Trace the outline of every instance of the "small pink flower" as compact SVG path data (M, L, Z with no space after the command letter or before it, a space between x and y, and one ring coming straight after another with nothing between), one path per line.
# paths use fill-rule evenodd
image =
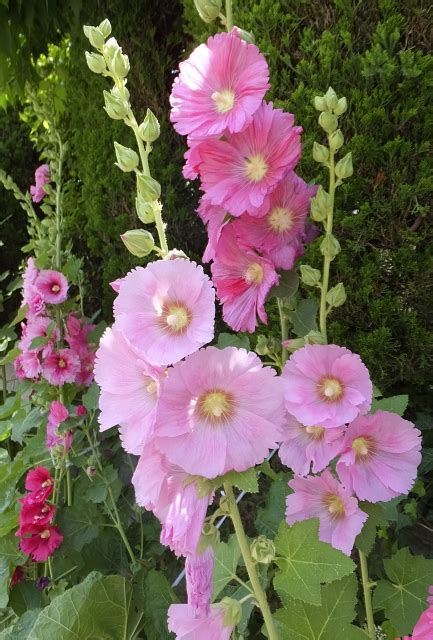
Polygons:
M39 272L36 266L34 258L28 258L26 267L22 277L23 283L22 291L23 299L23 304L28 304L28 303L34 292L34 284Z
M26 377L26 373L23 366L23 360L21 355L19 355L16 359L15 357L14 364L13 362L15 374L18 379L25 379Z
M19 500L22 505L19 517L19 522L20 528L17 533L17 535L21 535L21 529L29 525L45 526L51 523L54 517L55 509L54 505L44 502L31 503L28 499L28 497Z
M56 304L62 303L67 299L68 287L68 282L65 276L60 272L52 270L41 270L38 275L35 281L35 286L43 298L45 303Z
M30 318L23 332L23 337L20 343L20 348L24 350L29 350L31 347L32 341L37 338L48 338L48 332L50 329L50 337L48 343L32 348L31 351L33 351L37 354L41 352L43 356L49 355L55 342L59 340L60 336L60 332L58 328L54 326L53 320L46 316L39 316Z
M94 324L88 323L82 318L78 318L76 314L70 313L67 318L66 323L65 339L71 349L73 349L79 356L87 356L89 349L88 336L90 332L94 330L95 326Z
M285 365L282 375L285 386L285 402L287 410L303 424L307 426L319 425L326 428L338 427L355 419L358 415L366 413L370 408L372 397L372 385L368 371L359 356L345 348L334 345L321 345L315 344L305 346L294 353Z
M391 500L395 497L409 492L417 476L417 468L421 461L421 433L412 423L393 413L378 410L374 415L360 416L348 426L343 445L343 452L337 465L337 472L343 484L361 499L374 502Z
M294 492L286 498L286 519L289 525L299 521L315 518L319 518L320 523L319 532L319 539L330 544L350 556L356 537L362 529L364 523L367 519L367 514L360 510L356 498L334 478L329 470L325 470L320 476L310 476L306 478L297 477L289 482L289 486Z
M227 223L228 215L226 211L221 207L212 205L202 199L196 212L207 226L208 239L208 243L203 256L203 262L208 262L215 259L215 257L222 230Z
M418 621L413 630L412 635L412 640L432 640L433 636L433 585L429 589L430 595L427 600L429 605L428 609L422 613Z
M87 411L87 410L84 405L81 404L76 407L76 415L79 417L86 415Z
M79 371L77 373L75 379L75 384L80 385L89 386L93 382L94 376L94 367L95 359L96 355L94 351L84 351L84 349L80 349L79 357L80 365Z
M272 262L239 242L232 232L232 223L222 231L214 261L211 267L213 281L219 298L223 306L223 318L228 325L236 331L243 331L254 332L257 325L257 314L262 322L267 323L267 316L264 306L265 300L272 286L278 284L279 278Z
M209 140L200 144L200 154L203 160L200 165L200 175L206 200L215 205L221 206L235 216L245 213L255 216L262 216L266 214L269 201L267 197L276 187L287 172L293 169L298 162L301 152L300 135L303 128L294 126L294 116L279 109L274 109L271 103L263 103L254 115L252 123L241 133L233 134L222 140Z
M28 472L25 482L25 489L31 493L27 497L28 503L40 503L45 501L51 494L53 490L54 482L50 472L44 467L40 466Z
M220 134L227 130L234 133L243 130L250 123L253 113L258 109L269 86L269 70L265 59L255 44L246 44L234 30L230 33L220 33L209 38L206 44L201 44L194 50L189 59L179 64L180 73L174 82L170 101L172 108L171 119L177 132L183 135L211 135Z
M79 357L70 349L66 348L56 351L52 351L50 355L44 360L42 368L42 373L45 379L51 384L61 386L66 383L73 383L80 367L80 362Z
M166 261L161 260L151 263L145 268L139 267L129 272L114 303L116 326L135 347L143 352L143 356L148 362L158 365L166 365L174 363L212 340L214 333L215 297L214 290L209 279L205 274L201 266L182 258Z
M281 380L270 367L263 367L258 356L243 349L228 347L222 350L214 347L208 347L193 354L170 369L162 387L155 427L157 444L171 462L183 468L187 473L213 478L233 470L244 471L261 462L281 438L285 421Z
M103 431L120 424L120 433L123 446L127 452L140 455L144 445L153 434L160 383L164 375L164 369L148 364L118 330L116 324L111 328L107 329L101 339L99 348L96 355L95 378L101 390L99 405L101 412L99 416L100 429Z
M294 417L289 414L283 441L280 446L279 456L283 464L291 468L298 475L309 475L311 463L313 474L321 471L341 452L343 444L344 428L326 428L319 426L305 426L298 422Z
M194 617L199 617L205 615L209 615L212 592L212 580L215 558L212 546L207 546L203 552L188 555L186 559L185 566L188 600L188 604L192 607Z
M45 197L46 193L44 189L44 185L50 182L50 170L48 164L43 164L36 169L35 174L35 185L30 186L30 193L32 197L33 202L38 203Z
M30 555L35 562L45 562L62 543L63 537L58 526L46 525L42 526L36 525L28 525L22 527L20 535L20 547L23 553Z
M168 610L168 630L176 634L176 640L230 640L234 627L233 625L226 626L224 622L225 615L224 608L213 604L208 615L199 617L194 617L194 612L192 606L185 604L171 604Z
M51 402L48 420L46 436L46 445L49 450L57 446L59 446L63 448L66 453L69 450L72 443L72 436L71 432L67 432L60 434L58 432L58 428L60 424L68 419L69 413L66 407L59 401Z
M23 351L17 359L19 360L18 371L24 373L23 377L30 379L34 379L38 378L41 373L42 369L38 354L36 350L30 351ZM21 377L19 373L17 377Z
M41 293L37 290L35 286L29 287L27 302L28 308L26 316L29 319L39 316L43 315L45 312L45 302Z

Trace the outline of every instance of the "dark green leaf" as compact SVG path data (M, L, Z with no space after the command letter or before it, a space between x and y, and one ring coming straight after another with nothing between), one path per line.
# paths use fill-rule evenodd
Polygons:
M250 350L250 341L248 336L240 336L235 334L223 333L218 334L218 340L216 346L221 349L231 346L238 348L242 348Z
M310 331L317 330L317 325L316 318L319 305L313 298L308 298L300 301L296 308L288 313L290 322L292 323L295 334L300 337L307 335Z
M374 413L379 410L392 412L402 416L406 410L408 403L409 398L408 395L399 395L391 397L378 399L373 399L371 409L371 413Z
M11 576L16 566L24 562L25 557L19 549L18 544L18 540L14 533L10 533L7 537L3 537L0 544L0 608L6 607L8 603L9 597L8 589Z
M257 510L256 526L258 533L273 539L277 535L278 528L283 520L286 506L286 497L290 491L287 483L290 476L285 474L279 480L272 483L266 497L266 505Z
M218 546L215 556L215 565L213 575L213 590L212 599L215 600L228 583L235 578L237 568L241 555L239 545L236 536L232 535L228 543L221 542Z
M99 400L99 387L94 381L82 397L82 402L85 407L89 411L93 411L97 409Z
M167 615L168 607L172 604L178 602L177 598L166 578L162 573L155 570L150 570L144 578L143 587L143 600L145 623L144 627L148 638L158 638L158 640L168 640L173 637L167 630Z
M356 547L362 551L368 556L372 549L375 541L377 528L381 526L386 526L388 523L383 507L379 504L374 504L366 502L361 502L360 505L361 510L368 514L369 517L365 523L361 532L357 537L355 541Z
M19 356L21 352L19 348L16 347L12 349L0 360L0 365L3 366L11 363Z
M59 524L65 540L71 545L74 550L79 551L98 536L102 523L102 519L97 507L89 502L80 501L75 503L72 507L63 507L59 515Z
M28 305L26 304L21 307L12 321L9 325L9 327L12 327L20 322L26 317L28 309Z
M274 298L283 298L288 299L295 295L299 287L299 277L295 269L290 271L285 271L280 274L280 279L279 284L271 288L268 297L269 299Z

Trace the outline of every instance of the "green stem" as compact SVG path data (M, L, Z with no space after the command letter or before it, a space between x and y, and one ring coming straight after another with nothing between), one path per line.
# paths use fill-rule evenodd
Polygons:
M61 271L61 253L62 231L61 227L62 225L61 204L62 196L62 180L63 158L63 146L60 137L58 137L59 151L59 165L56 186L56 207L55 211L56 219L56 246L55 265L57 270Z
M279 298L277 298L280 319L281 333L281 338L282 342L287 340L289 331L288 326L288 320L283 307L283 301ZM283 368L286 361L288 357L288 352L287 348L282 345L281 356L281 368Z
M226 25L227 33L231 31L233 27L233 21L232 4L232 0L226 0L226 5L225 3L226 9Z
M269 640L278 640L278 636L274 624L272 616L267 600L266 595L260 583L254 562L251 556L249 545L244 530L242 522L231 484L224 483L224 487L225 493L229 500L230 508L230 515L245 564L257 602L261 610Z
M320 330L326 341L327 341L327 334L326 319L327 315L326 310L326 296L328 291L329 285L330 266L332 259L328 256L324 256L322 281L320 307ZM330 204L326 224L326 235L331 235L333 228L334 202L336 185L335 184L335 153L330 149L329 166L329 188Z
M1 365L2 385L3 405L6 401L7 397L7 378L6 365Z
M67 498L67 506L72 506L72 486L70 472L70 468L68 464L68 458L66 457L64 461L64 463L66 466L66 476Z
M366 616L368 633L371 639L371 640L375 640L376 636L371 595L371 585L369 580L367 560L366 555L359 549L359 555L362 581Z

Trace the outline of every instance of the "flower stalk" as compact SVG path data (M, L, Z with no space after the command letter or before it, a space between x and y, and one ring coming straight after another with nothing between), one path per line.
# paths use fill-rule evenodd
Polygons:
M359 554L361 574L363 588L364 600L368 633L371 640L375 640L376 636L371 595L371 584L369 579L367 559L366 555L360 550L358 550Z

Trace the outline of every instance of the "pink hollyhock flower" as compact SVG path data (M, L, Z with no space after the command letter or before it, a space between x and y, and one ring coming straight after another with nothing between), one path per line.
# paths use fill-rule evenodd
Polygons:
M180 466L188 473L213 478L233 470L244 471L261 462L281 439L285 420L281 380L270 367L264 367L256 354L232 347L221 350L214 347L208 347L193 354L184 361L176 364L169 371L161 391L155 427L158 445L171 462Z
M36 169L35 174L35 185L30 186L30 192L33 202L38 203L45 197L46 193L44 189L44 185L50 182L50 170L48 164L43 164Z
M41 270L38 275L35 281L35 286L43 298L45 303L56 304L62 303L67 299L68 287L68 282L65 276L60 272L52 270Z
M344 485L357 495L359 499L374 502L390 500L399 495L408 493L417 477L417 468L421 461L421 433L412 423L393 413L378 410L374 415L360 416L349 425L345 435L342 454L337 465L337 473Z
M87 411L86 407L83 405L81 404L76 407L76 415L79 417L86 415Z
M95 372L95 378L101 390L99 405L101 412L99 416L100 430L104 431L119 424L122 444L126 451L133 454L140 455L144 445L153 434L160 383L164 375L164 369L148 364L119 331L115 323L112 329L108 328L103 335L96 355Z
M252 122L242 133L232 134L224 140L208 140L199 147L202 160L200 167L200 175L206 200L215 205L221 206L235 216L245 213L255 216L262 216L266 214L269 201L267 197L275 188L287 172L294 168L300 157L301 152L300 135L303 128L294 126L294 116L279 109L274 109L271 103L263 103L256 112Z
M30 555L35 562L45 562L62 543L63 537L58 526L46 525L48 526L28 525L21 528L20 537L20 547L24 554Z
M115 280L109 283L109 284L113 290L117 293L119 293L119 292L124 280L124 278L119 278Z
M317 191L317 187L308 185L293 172L290 172L269 196L268 211L265 216L259 218L245 215L234 221L233 226L234 233L247 245L258 250L273 261L276 268L291 269L295 261L303 252L302 238L305 231L305 224L310 205L310 201Z
M33 379L37 378L41 374L42 368L38 355L37 351L33 350L31 351L23 351L18 358L19 360L19 370L23 372L25 378Z
M54 517L55 509L54 505L44 502L38 503L40 502L35 503L29 502L28 497L19 500L22 506L19 516L19 522L20 528L18 531L17 535L21 535L21 530L29 525L37 525L43 527L51 523Z
M325 470L320 476L310 476L306 478L296 477L288 483L293 492L286 499L286 519L289 525L294 523L312 518L319 518L320 523L319 530L319 539L350 555L356 537L361 531L364 523L367 519L368 515L359 509L357 499L334 478L329 470Z
M422 613L418 621L413 630L412 635L412 640L432 640L433 636L433 585L429 589L430 595L427 600L429 605L428 609Z
M39 503L44 502L51 494L53 490L54 481L49 471L44 467L40 466L28 472L25 482L25 489L31 493L26 498L29 503Z
M87 356L89 350L88 335L94 330L95 326L94 324L88 323L82 318L78 318L75 313L70 313L67 318L66 323L65 339L71 349L73 349L79 356Z
M21 349L34 351L36 354L40 353L44 356L48 355L52 351L53 345L60 337L60 331L54 324L50 317L43 316L30 318L25 328L25 335L24 333L19 345ZM31 349L32 341L37 338L48 338L48 333L49 327L51 332L48 343Z
M325 428L321 426L305 426L298 422L294 417L289 415L285 430L284 439L280 446L279 456L283 464L291 468L298 475L304 476L309 474L311 463L313 474L321 471L341 452L343 444L344 428Z
M174 82L170 102L172 108L170 118L177 132L183 135L195 134L201 136L218 135L225 131L236 132L243 130L251 121L253 115L259 107L269 86L269 70L265 59L255 44L247 44L234 30L230 33L219 33L209 38L206 44L199 45L192 53L189 59L179 64L180 73Z
M75 379L75 383L79 385L89 386L93 382L94 376L94 366L96 354L92 351L87 350L85 353L81 348L79 358L80 362L80 366L79 370L76 375Z
M23 299L23 304L27 304L32 296L34 292L34 284L39 272L36 266L34 258L30 257L27 261L27 264L22 277L23 283L22 291Z
M368 371L359 356L341 346L313 344L305 346L294 353L285 365L282 375L285 386L285 402L287 410L303 424L307 426L319 425L326 428L338 427L353 420L359 415L367 412L371 406L372 394L372 385Z
M257 325L257 314L262 322L267 323L267 316L264 305L267 296L272 286L278 284L279 277L271 261L240 243L234 235L230 224L221 234L216 255L211 268L213 281L219 298L223 306L223 318L228 325L236 331L243 331L254 332Z
M201 553L191 554L187 556L185 566L188 599L188 603L192 608L194 617L199 617L203 615L209 615L212 592L212 577L215 559L214 552L212 546L207 546L205 550Z
M176 640L230 640L234 627L232 624L226 626L224 622L225 614L224 608L218 605L212 605L209 614L201 617L194 617L194 612L192 606L185 604L171 604L168 610L168 630L176 634Z
M14 370L15 374L18 379L25 379L26 375L25 371L23 367L23 360L21 355L19 355L14 361L13 366L14 364Z
M210 139L218 139L220 136L188 136L187 140L188 148L184 155L185 163L182 170L183 177L187 180L194 180L199 176L200 165L202 161L201 150L201 143L202 143Z
M50 355L44 360L42 368L42 373L45 379L51 384L61 386L66 383L73 383L80 367L80 362L79 357L70 349L66 348L56 351L52 351Z
M222 230L227 223L229 215L223 208L209 204L209 203L202 199L196 212L207 226L208 242L207 246L203 255L203 262L208 262L215 259L216 251Z
M176 362L213 339L214 331L215 299L214 290L209 279L205 274L201 266L182 258L166 261L161 260L151 263L145 268L139 267L129 272L114 303L114 309L117 327L136 348L140 349L148 362L158 365L167 365Z
M21 582L25 579L25 574L24 570L22 566L18 565L19 566L16 566L12 575L9 585L9 589L11 589Z
M58 432L58 428L60 424L68 419L69 413L66 407L59 400L51 402L48 420L46 436L46 445L49 450L57 446L63 447L64 451L67 452L70 448L72 441L72 436L71 432L67 432L60 434Z

